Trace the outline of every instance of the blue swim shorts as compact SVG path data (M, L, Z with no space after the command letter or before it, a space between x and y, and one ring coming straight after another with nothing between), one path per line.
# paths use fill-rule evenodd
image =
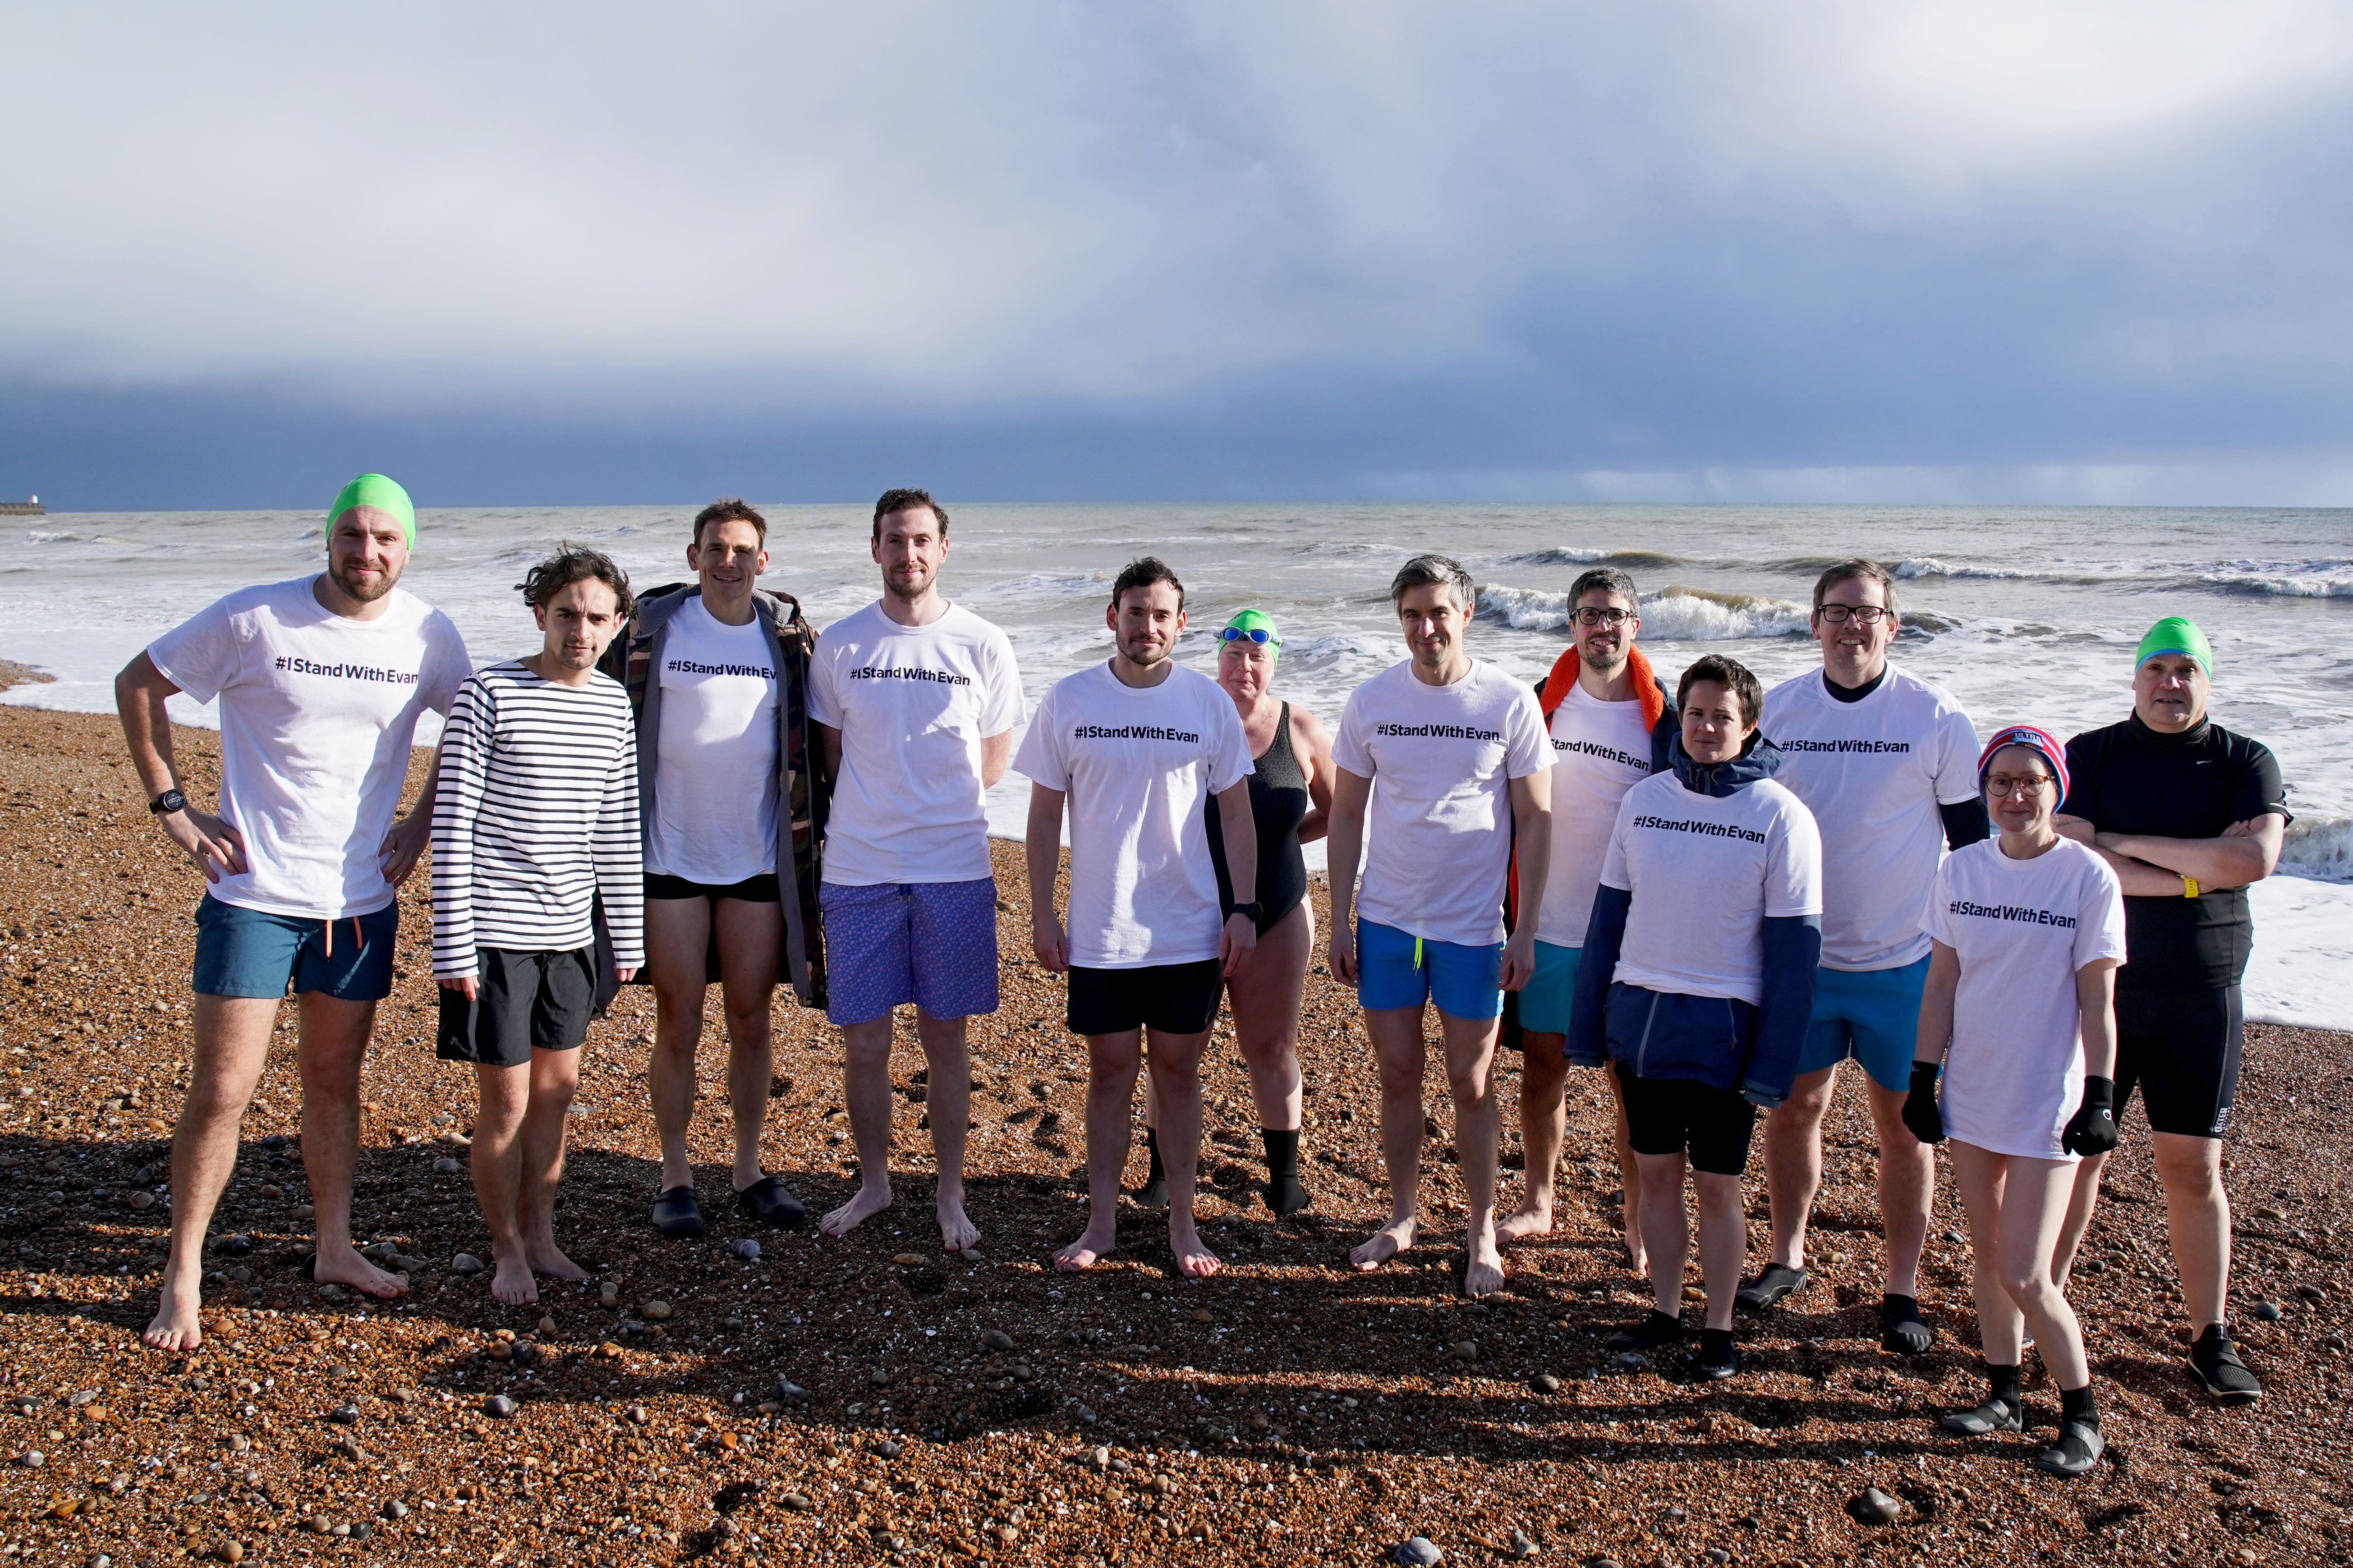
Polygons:
M821 884L828 989L828 1017L838 1027L883 1018L898 1005L912 1003L930 1017L946 1019L993 1013L999 1005L995 884L991 878L948 883Z
M1535 943L1535 975L1519 994L1518 1016L1523 1031L1567 1036L1582 955L1582 948L1556 946L1539 941Z
M1415 937L1400 930L1367 921L1358 921L1356 936L1360 1005L1368 1009L1418 1008L1431 1000L1444 1015L1471 1021L1498 1018L1502 1011L1501 964L1504 944L1462 945Z
M315 992L343 1001L378 1001L391 992L397 920L397 902L368 913L326 921L285 916L228 904L206 894L195 916L197 931L192 988L198 994L272 999Z
M1925 956L1912 963L1894 968L1857 972L1818 967L1815 999L1808 1035L1797 1069L1800 1076L1828 1068L1852 1056L1882 1089L1898 1092L1907 1089L1917 1042L1919 1014L1930 960Z

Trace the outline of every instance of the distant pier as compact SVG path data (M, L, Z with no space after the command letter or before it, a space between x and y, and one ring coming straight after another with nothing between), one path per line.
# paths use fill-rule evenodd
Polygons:
M0 502L0 515L25 516L46 516L46 510L35 496L22 502Z

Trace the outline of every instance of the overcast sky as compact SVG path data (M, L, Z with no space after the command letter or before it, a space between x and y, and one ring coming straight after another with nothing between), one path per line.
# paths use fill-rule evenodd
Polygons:
M1807 499L2353 503L2353 11L2339 0L2114 4L1415 4L591 5L17 5L0 16L0 489L72 509L312 505L358 468L393 471L427 505L854 499L907 481L969 499L1220 498Z

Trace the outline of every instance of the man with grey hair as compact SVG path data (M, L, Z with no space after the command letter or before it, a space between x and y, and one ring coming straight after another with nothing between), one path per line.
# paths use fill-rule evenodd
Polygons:
M1521 897L1541 902L1549 853L1551 752L1533 690L1517 679L1468 657L1462 644L1476 605L1472 580L1457 562L1430 553L1409 561L1394 578L1391 594L1411 657L1361 685L1348 699L1334 750L1338 771L1330 815L1331 975L1358 989L1381 1086L1381 1135L1393 1205L1388 1223L1349 1254L1359 1270L1377 1268L1417 1240L1419 1168L1423 1137L1424 1007L1436 1003L1455 1113L1455 1145L1469 1198L1463 1293L1477 1298L1501 1288L1504 1276L1494 1227L1498 1131L1492 1071L1503 993L1524 986L1534 973L1535 921L1506 936L1502 910L1515 844ZM1369 853L1359 890L1356 873L1369 828Z

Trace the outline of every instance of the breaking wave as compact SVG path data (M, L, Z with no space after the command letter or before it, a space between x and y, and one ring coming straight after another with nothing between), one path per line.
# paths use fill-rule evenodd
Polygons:
M1659 593L1642 595L1639 606L1646 639L1714 641L1784 637L1806 632L1809 616L1807 605L1767 596L1672 584ZM1481 617L1523 630L1555 630L1569 625L1567 595L1498 584L1480 585L1477 612Z
M2248 561L2221 563L2199 574L2195 581L2201 585L2256 594L2305 598L2353 597L2353 560L2336 558L2291 563Z
M1661 569L1688 563L1685 557L1655 552L1586 548L1563 546L1526 552L1506 558L1508 563L1526 565L1559 565L1602 564L1627 569Z
M2311 816L2292 823L2284 832L2281 864L2306 876L2334 881L2353 881L2353 819Z

